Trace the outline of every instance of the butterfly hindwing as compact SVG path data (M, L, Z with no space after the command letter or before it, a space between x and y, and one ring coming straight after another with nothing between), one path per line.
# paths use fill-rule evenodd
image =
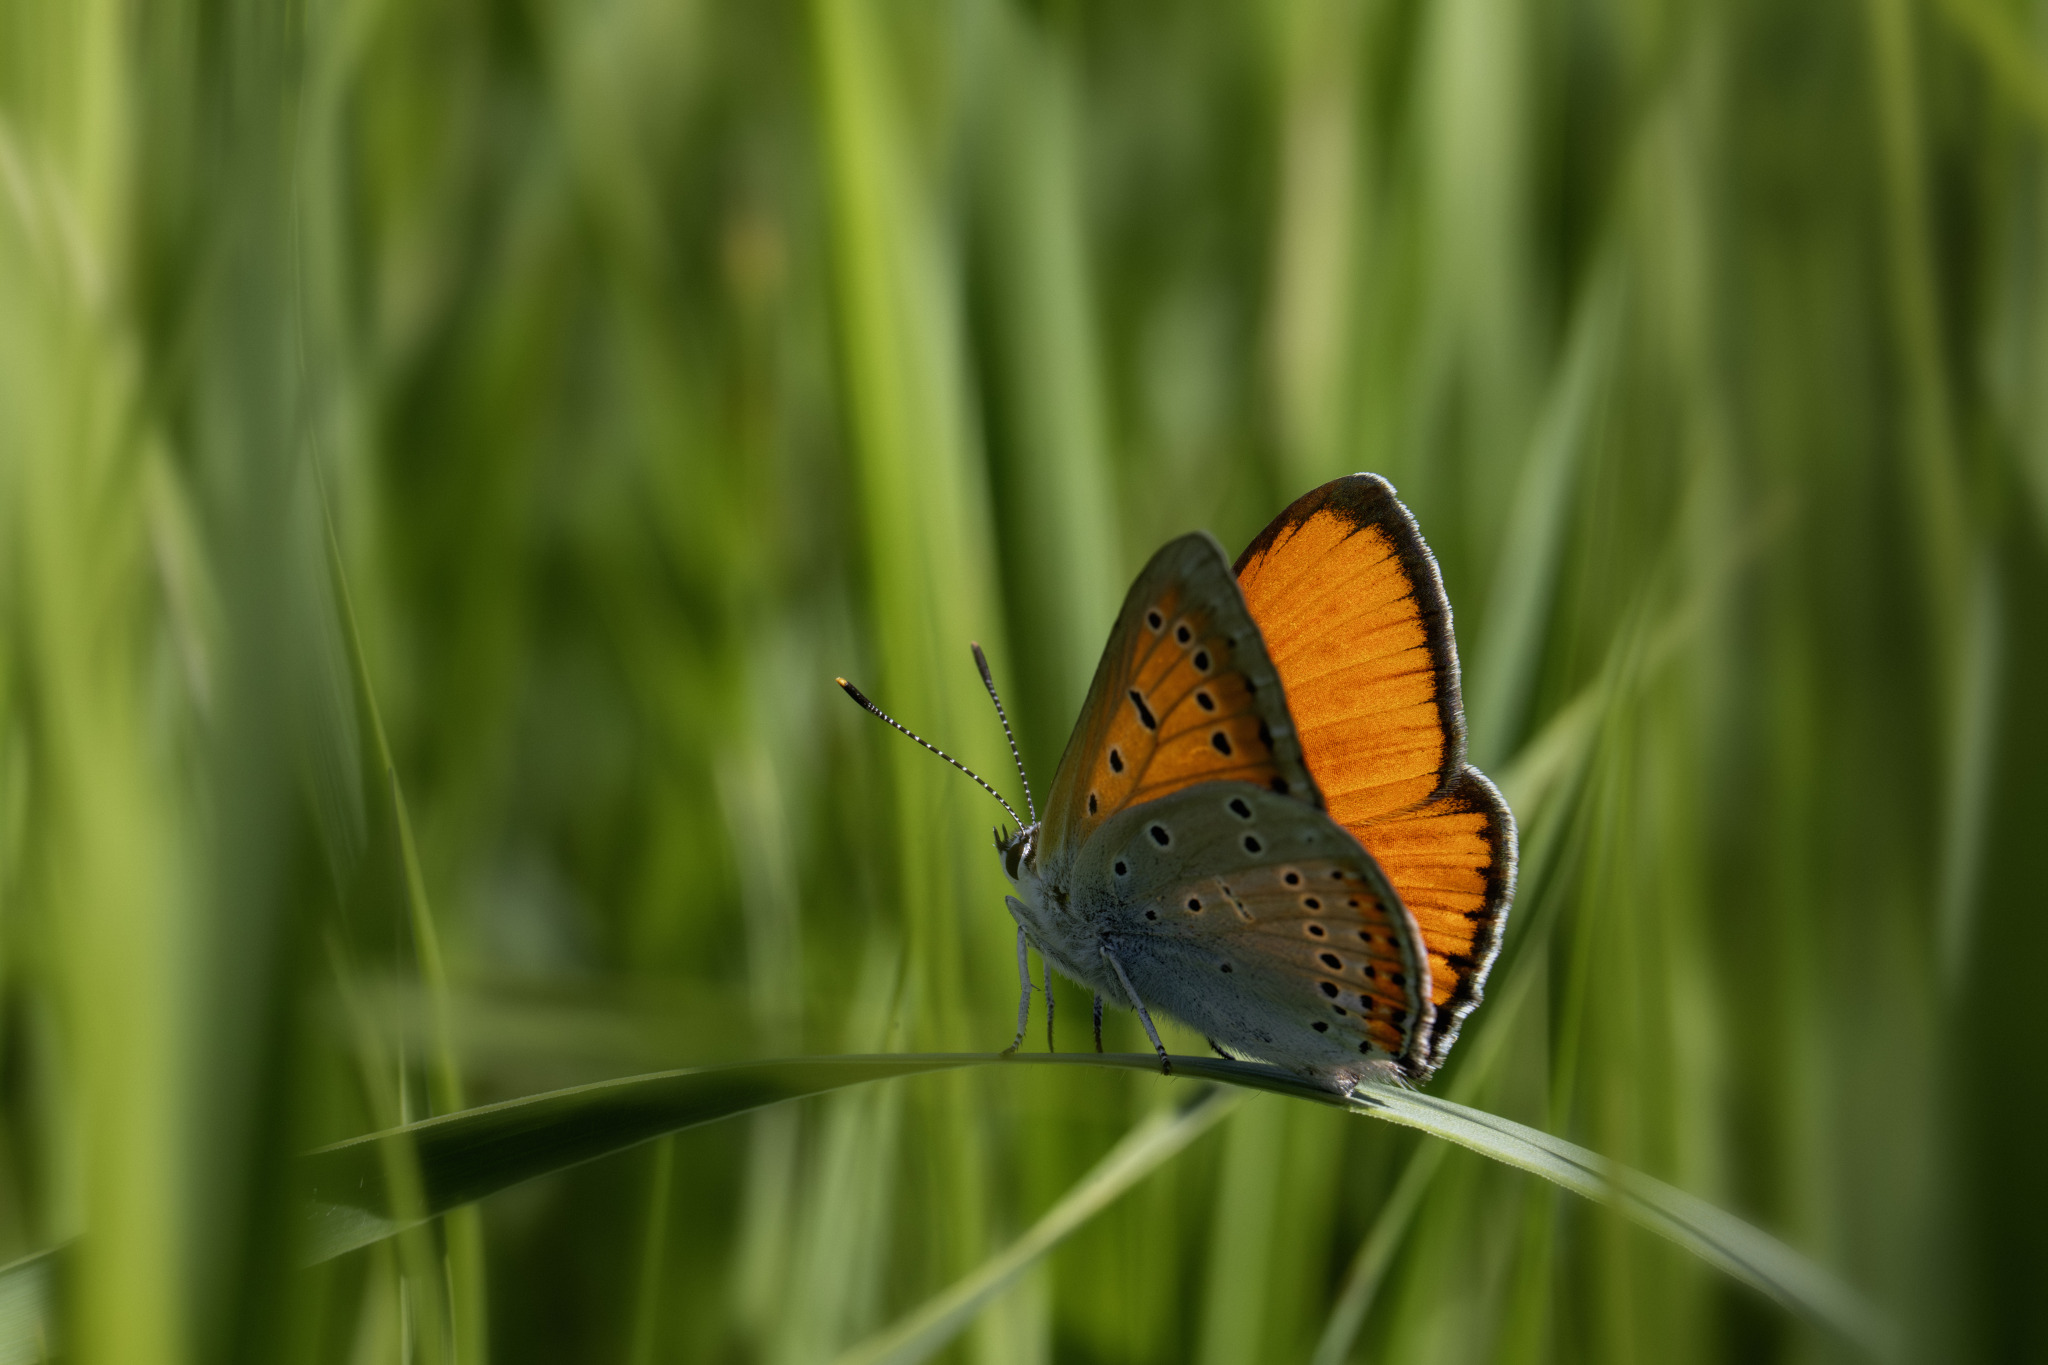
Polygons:
M1434 1019L1428 967L1413 920L1369 854L1319 810L1255 784L1213 781L1125 810L1101 826L1085 844L1074 866L1077 903L1121 960L1141 998L1204 1032L1274 1063L1305 1074L1362 1076L1376 1064L1406 1077L1426 1074Z
M1513 887L1517 839L1512 818L1497 790L1478 770L1465 767L1449 792L1416 808L1381 819L1367 828L1371 851L1416 922L1428 952L1434 1014L1429 1047L1430 1066L1439 1065L1454 1042L1462 1021L1480 1001L1484 980L1499 949Z
M1121 810L1208 781L1244 781L1318 809L1321 803L1302 757L1280 683L1220 547L1206 534L1192 533L1163 546L1138 576L1123 604L1048 799L1041 845L1055 852L1076 849L1090 834Z

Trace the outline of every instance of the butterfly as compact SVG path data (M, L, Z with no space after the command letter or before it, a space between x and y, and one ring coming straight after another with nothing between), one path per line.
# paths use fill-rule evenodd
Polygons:
M1348 1093L1363 1079L1422 1083L1441 1065L1482 992L1512 904L1517 841L1512 815L1496 788L1467 761L1452 617L1435 562L1412 517L1383 478L1362 472L1321 485L1282 511L1233 563L1208 533L1182 535L1155 553L1128 591L1052 785L1043 816L994 833L1018 930L1020 1044L1033 991L1026 950L1095 993L1097 1050L1103 999L1135 1008L1165 1070L1172 1065L1150 1013L1160 1009L1200 1031L1220 1053L1256 1058ZM992 677L977 645L974 654L1001 715ZM842 680L857 702L890 719Z

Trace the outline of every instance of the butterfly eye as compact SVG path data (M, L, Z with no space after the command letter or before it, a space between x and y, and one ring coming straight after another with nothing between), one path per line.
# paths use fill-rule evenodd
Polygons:
M1005 865L1008 876L1013 881L1019 877L1020 863L1025 848L1021 840L1007 849L1005 853Z

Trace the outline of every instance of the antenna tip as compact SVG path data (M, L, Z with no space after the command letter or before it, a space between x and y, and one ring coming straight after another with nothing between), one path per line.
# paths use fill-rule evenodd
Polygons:
M849 687L848 681L843 677L835 677L835 683L843 689Z
M874 706L857 687L842 677L836 677L835 681L839 687L857 703L865 709L879 713Z

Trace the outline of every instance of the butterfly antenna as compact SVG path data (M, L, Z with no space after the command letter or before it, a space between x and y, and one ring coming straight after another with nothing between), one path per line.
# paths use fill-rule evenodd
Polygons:
M993 702L1017 767L1027 807L1033 824L1037 823L1035 808L1021 755L982 648L977 642L971 642L971 649L982 679Z
M968 776L995 798L1021 827L1024 823L1003 796L977 773L895 720L871 701L856 687L841 676L835 682L861 707Z

